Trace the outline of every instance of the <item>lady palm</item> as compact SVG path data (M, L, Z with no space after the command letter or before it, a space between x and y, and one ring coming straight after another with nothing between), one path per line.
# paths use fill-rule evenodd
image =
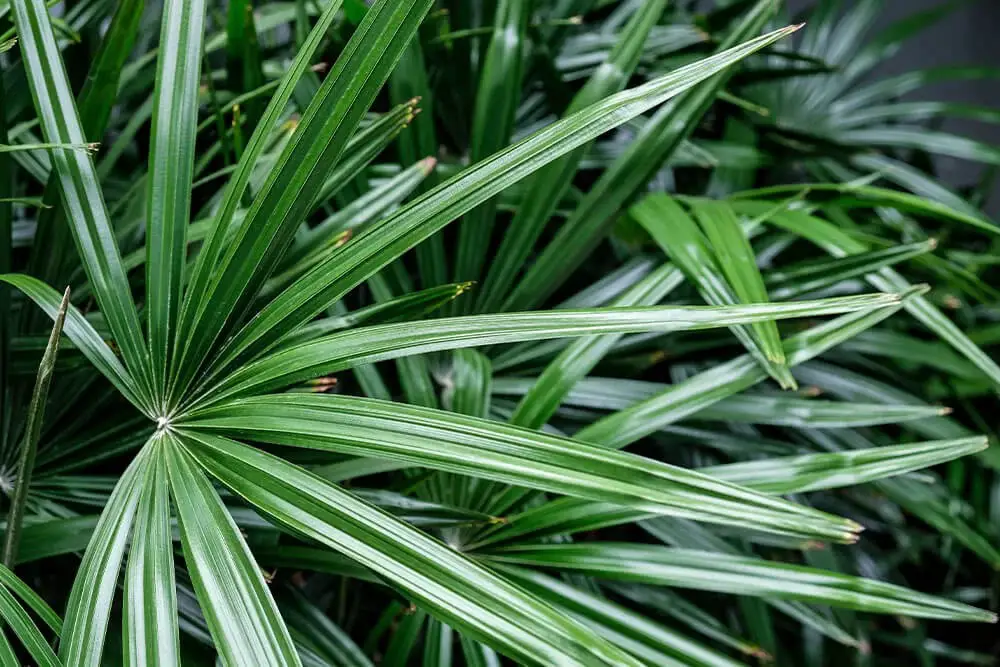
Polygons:
M642 46L659 28L666 2L622 3L608 19L618 38L562 116L512 144L532 35L541 30L557 48L564 16L520 2L496 2L492 35L483 49L467 167L423 181L436 146L433 119L414 117L414 96L429 93L419 33L433 1L323 2L291 65L275 86L248 75L260 53L248 4L231 2L226 39L233 83L254 129L245 142L240 118L219 133L219 150L232 150L225 185L197 211L192 194L212 157L198 152L203 69L208 2L165 0L162 9L147 170L125 197L144 197L138 229L122 229L108 210L98 167L87 153L65 147L51 151L52 182L100 318L69 309L63 333L143 417L107 451L130 456L120 478L93 482L103 506L75 578L55 655L31 624L13 624L15 606L3 613L39 664L99 664L120 585L125 662L186 665L187 636L210 640L226 664L365 664L368 659L299 589L271 591L257 563L386 583L417 610L403 619L386 649L391 660L406 665L423 626L424 661L450 665L455 630L467 664L490 664L495 650L523 664L733 664L733 658L639 615L663 586L733 593L758 598L841 644L859 641L842 624L805 603L934 619L993 621L990 612L888 583L753 558L741 543L796 547L857 541L858 522L781 496L875 480L903 496L893 477L984 449L984 439L954 432L891 448L814 430L817 425L861 428L937 417L936 407L808 401L788 394L740 393L772 378L787 390L797 387L796 368L907 308L992 378L993 363L889 265L928 252L923 246L885 257L837 228L793 193L762 191L722 200L637 195L681 146L727 81L727 68L795 31L787 27L756 38L770 16L770 1L746 7L716 53L661 75L642 63ZM675 466L620 450L647 437L655 440L681 418L713 411L716 419L801 427L823 453L731 464ZM45 2L13 1L21 57L45 141L63 146L84 144L108 122L100 100L85 95L77 109ZM624 336L711 330L747 352L708 368L689 368L671 386L588 376L611 350L636 341ZM560 310L429 318L439 308L490 313L536 307L576 270L622 209L667 256L646 254ZM518 286L514 279L601 137L632 121L640 134L610 164ZM760 273L751 241L765 225L774 225L845 258L784 276ZM836 187L830 210L893 207L996 233L982 217L867 185ZM95 90L117 90L143 7L124 1L117 8L89 84ZM401 161L374 213L363 213L358 175L410 122L419 124L399 139ZM311 71L313 59L334 26L351 34L321 84ZM485 264L505 190L524 186L492 267ZM571 534L632 525L652 536L650 541L576 543ZM55 313L59 294L36 277L3 277L49 313ZM800 298L865 275L882 293L808 300ZM307 391L350 369L369 398ZM443 228L460 217L452 285L442 284ZM395 359L406 404L394 401L374 363ZM337 482L394 472L391 488L354 493ZM685 283L709 306L658 305ZM343 298L366 281L376 304L349 312ZM778 320L834 315L792 336L783 335ZM386 82L398 109L374 118L368 113ZM401 257L416 247L422 291L413 287ZM144 264L143 297L137 306L128 273ZM134 236L144 246L134 263L118 249ZM625 607L604 597L593 579L608 579ZM469 281L486 277L480 297L462 298ZM290 15L304 28L310 14L304 2ZM33 609L46 608L4 575ZM175 557L171 522L176 522L183 557ZM768 299L775 286L789 289L781 301ZM637 71L646 82L625 88ZM438 398L433 377L448 387Z

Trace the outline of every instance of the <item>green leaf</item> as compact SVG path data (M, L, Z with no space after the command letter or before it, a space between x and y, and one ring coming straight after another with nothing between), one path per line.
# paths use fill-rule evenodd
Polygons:
M283 343L302 342L338 331L362 325L393 322L404 322L412 318L430 314L452 300L459 297L472 287L468 283L455 285L443 285L407 294L373 304L357 310L316 320L290 335Z
M211 348L228 324L241 317L255 294L274 269L332 169L336 165L349 140L429 8L431 0L380 0L370 9L314 98L243 220L230 232L231 214L218 216L215 230L207 245L215 253L217 237L225 236L225 252L205 259L201 270L213 274L203 285L197 274L188 290L191 312L179 340L183 342L173 400L178 400ZM242 197L241 175L227 191L227 197Z
M877 147L918 150L987 164L1000 164L1000 150L987 144L949 133L933 131L923 127L910 127L895 125L840 131L835 136L838 141L867 148Z
M333 197L343 201L346 196L344 192L350 189L353 182L364 177L364 170L367 165L385 150L408 125L415 115L419 113L416 100L411 100L377 117L375 121L360 129L350 137L344 150L343 157L326 177L321 187L314 195L315 207ZM298 229L295 236L299 236Z
M54 151L51 156L60 185L64 207L86 273L100 308L131 372L136 379L139 391L138 398L148 401L153 395L151 369L140 322L130 290L91 156L75 151ZM21 51L32 93L46 140L55 143L81 144L87 141L79 118L45 3L40 0L15 0L12 4L21 41Z
M686 665L694 667L735 667L741 663L696 642L671 628L657 623L629 609L540 573L520 568L505 566L499 568L503 574L596 631L602 636L650 664L661 665Z
M656 265L652 258L642 256L630 260L614 271L607 274L557 305L556 309L595 307L611 304L648 275ZM497 351L493 357L494 368L499 371L538 360L548 359L567 346L566 341L554 340L547 343L539 343L531 341L503 348Z
M277 351L241 368L220 383L202 389L202 395L185 409L233 396L266 391L361 364L435 351L537 339L634 332L696 330L766 320L840 313L892 307L899 302L899 296L891 293L777 304L712 307L663 307L562 310L534 313L469 316L364 327L331 335Z
M322 259L320 246L336 238L338 234L355 229L378 218L399 204L416 189L433 170L436 162L432 157L416 163L380 185L371 189L317 225L300 234L296 244L285 259L285 263L299 262L306 265L303 270L309 268Z
M456 350L452 358L450 377L451 385L445 389L444 399L449 410L462 414L484 418L488 418L492 395L492 383L493 379L492 368L489 358L474 350Z
M119 2L93 60L85 83L77 98L80 119L84 135L92 142L100 141L105 133L118 90L119 80L126 60L132 52L146 0L124 0ZM39 212L36 239L37 247L48 247L52 252L33 253L28 262L28 273L48 283L56 283L64 279L71 232L70 225L65 224L59 193L58 175L51 172L46 183L42 201L46 208Z
M764 493L787 494L856 485L930 467L981 451L989 445L985 437L958 439L831 453L811 454L700 468L699 471Z
M41 150L54 150L58 151L67 150L75 150L86 151L92 153L96 151L97 145L92 143L72 144L37 143L39 144L20 144L14 145L0 144L0 153L7 153L20 151Z
M764 278L770 292L776 300L784 300L822 289L850 279L860 277L887 267L921 256L934 250L938 243L932 239L926 241L889 247L881 250L877 250L825 260L813 261L778 271L769 271Z
M453 650L454 634L451 627L431 617L428 622L428 628L425 634L423 660L422 667L450 667L453 663Z
M484 419L489 417L492 400L492 389L493 375L492 364L487 356L475 350L464 349L455 351L452 357L450 370L445 388L442 394L442 402L451 411ZM442 484L443 494L448 494L453 490L457 490L457 502L462 505L477 508L485 504L483 500L490 497L494 489L488 481L467 477L456 480L438 474L431 482Z
M919 122L934 120L940 117L965 118L981 122L992 123L1000 123L1000 111L991 107L931 100L926 101L918 101L896 102L859 109L851 114L846 120L846 127L863 126L873 123L890 121Z
M965 216L970 220L983 220L979 227L987 231L999 230L992 221L985 218L984 214L964 197L918 168L903 161L878 153L863 153L853 156L850 161L851 166L861 171L877 174L884 180L902 187L928 203L935 203L948 208ZM989 225L994 229L982 227L983 223ZM847 206L857 207L852 201Z
M640 457L560 437L472 417L425 408L343 396L288 394L236 400L204 411L183 422L186 427L260 441L352 455L399 460L415 465L548 491L633 506L650 512L691 517L698 520L750 526L763 530L795 534L812 534L835 540L852 540L852 523L782 501L771 500L685 470Z
M273 456L221 437L185 432L185 444L203 466L235 492L282 523L362 563L395 585L441 620L527 664L607 665L639 665L622 653L594 637L573 622L450 547L402 523L344 491Z
M979 370L970 362L941 342L930 342L899 332L887 330L873 330L858 336L844 344L842 349L865 354L871 356L884 357L898 361L904 368L910 366L926 366L960 378L976 379L981 377Z
M513 424L530 428L539 428L545 424L577 383L589 373L612 347L621 339L621 335L597 336L575 340L553 360L524 394L510 420ZM665 265L647 275L613 302L614 307L650 306L660 301L682 282L683 274L673 266Z
M500 151L509 145L520 97L528 41L526 35L535 0L497 0L492 35L480 70L474 110L469 152L470 162L475 164ZM467 213L459 226L455 258L455 277L456 281L479 280L487 257L495 221L496 200L487 199Z
M465 660L467 667L500 667L501 663L500 658L494 651L487 646L475 641L464 634L460 634L459 638L463 656Z
M891 501L899 505L906 513L911 514L943 534L953 538L995 569L1000 567L1000 551L996 544L995 533L990 530L977 527L956 514L955 507L962 502L953 496L944 496L926 488L926 485L914 480L897 479L879 483L880 490L884 492Z
M279 604L282 616L288 622L291 633L297 641L305 643L317 653L331 664L343 667L372 667L372 663L344 630L333 622L322 609L311 603L305 595L291 585L279 597Z
M953 440L929 442L826 454L813 454L699 468L698 471L769 494L787 494L850 486L881 480L926 468L980 451L986 446L983 438L965 438ZM572 498L564 498L544 503L508 518L507 523L479 537L475 546L481 548L486 545L513 541L538 540L549 536L573 534L650 519L653 514L616 505Z
M18 597L27 604L30 609L52 630L58 635L62 629L62 621L59 617L43 599L9 569L0 564L0 584L9 589Z
M43 520L25 526L18 558L19 563L29 563L56 555L85 551L100 517L96 516L78 516L67 519L63 518Z
M229 227L242 200L259 159L270 143L271 131L285 112L285 108L301 78L309 67L314 56L341 7L341 0L331 0L326 7L279 84L242 155L233 176L228 183L215 219L215 223L208 238L197 259L185 296L180 318L179 332L187 332L190 327L190 318L203 298L213 271L228 241Z
M816 201L829 205L849 209L887 207L901 211L967 225L992 234L1000 234L1000 228L982 216L974 216L962 211L958 211L948 206L907 193L854 183L810 183L798 185L778 186L746 191L733 195L731 199L739 201L773 197L786 198L792 196L800 196L811 202Z
M80 312L70 304L66 314L63 332L80 352L130 401L148 415L155 414L149 401L137 386L130 373L122 364L107 343ZM34 278L26 275L7 274L0 276L0 280L17 288L30 298L50 317L55 320L59 313L60 296L55 290Z
M253 6L251 0L238 0L229 3L226 26L227 31L226 54L227 84L232 91L243 93L253 90L264 84L260 49L255 26ZM249 128L255 125L259 111L253 103L248 110Z
M134 535L131 543L125 580L125 609L122 632L126 637L125 662L129 665L179 665L179 649L173 551L170 521L170 501L164 448L171 446L172 436L160 431L148 444L152 461L145 467L136 514Z
M727 218L722 205L705 203L698 207L703 228L714 230L710 237L715 254L709 249L708 240L699 231L697 225L673 199L665 195L651 195L630 209L630 213L673 260L697 288L702 297L711 304L719 306L768 300L766 290L754 263L754 254L736 220ZM796 384L787 368L776 323L756 323L759 328L735 327L730 330L768 373L785 389L795 388Z
M891 424L934 417L950 413L951 409L928 405L843 402L790 397L778 394L739 394L731 396L691 414L688 419L708 421L725 421L735 423L776 425L797 428L847 428ZM589 377L579 381L564 399L567 405L606 411L623 410L668 390L671 385L659 383L613 378ZM528 377L496 379L496 393L500 395L527 395L535 384L535 379Z
M142 482L151 463L152 454L150 447L144 447L119 479L93 532L74 582L66 608L64 625L59 648L59 657L64 664L96 667L100 665L107 627L113 607L121 563L128 545L130 533L142 492Z
M407 610L397 624L380 663L389 667L404 667L413 663L416 651L415 647L420 638L427 615L422 609L418 608L414 610Z
M955 621L996 622L996 614L953 601L920 593L895 585L802 566L719 553L633 544L589 543L506 547L490 554L489 559L497 562L572 570L604 578L751 596L808 601L876 613Z
M407 402L428 407L439 407L434 382L426 357L420 356L397 358L396 363L400 384ZM367 281L373 295L377 301L388 302L392 300L392 292L389 286L389 281L383 274L377 274ZM453 300L449 299L448 304Z
M743 303L764 303L769 301L768 292L756 263L755 253L734 212L725 203L704 201L693 207L694 214L708 238L722 272L736 295ZM775 364L784 365L784 354L776 323L763 322L751 325L760 347Z
M978 367L995 385L1000 386L1000 367L981 349L973 343L963 331L950 320L923 295L915 295L903 302L907 312ZM868 249L866 244L853 238L825 220L797 211L785 211L773 215L768 222L801 236L830 254L839 257L861 253ZM893 268L884 268L866 277L867 281L879 289L905 290L910 284ZM938 206L929 202L925 202L928 207Z
M154 401L161 415L168 415L167 388L172 360L170 355L180 304L182 279L186 257L186 235L190 219L192 175L194 169L202 45L206 5L204 0L167 0L163 7L160 36L161 46L157 63L146 203L146 310L149 339L149 352L156 379L154 385Z
M795 372L803 381L818 387L823 391L833 396L847 400L860 400L877 403L901 405L920 405L927 406L926 402L894 386L868 376L826 363L814 361L801 366ZM937 439L960 439L974 436L975 433L950 416L940 416L906 423L905 428L922 437ZM995 469L1000 469L1000 460L996 447L991 447L980 454L980 460Z
M715 617L672 591L635 584L604 582L604 585L615 593L636 604L690 628L696 632L725 646L732 648L744 655L766 661L773 658L760 647L741 638Z
M730 73L717 71L681 96L673 105L663 107L648 120L623 154L612 164L589 190L572 215L564 223L504 303L502 310L533 309L551 295L592 253L620 212L635 195L643 190L656 173L678 148L694 131L729 79ZM758 0L742 17L739 23L721 43L719 52L711 60L762 30L775 11L775 4L770 0Z
M216 367L259 355L287 333L302 325L353 287L450 222L547 163L670 98L755 51L793 32L796 27L780 30L676 71L669 75L608 98L544 129L462 172L389 217L381 225L361 235L348 247L340 249L267 306L227 344L227 348Z
M235 523L188 450L174 436L163 441L165 458L187 566L199 601L219 654L227 664L236 666L267 665L302 665L261 573Z
M23 643L34 660L39 667L59 667L61 664L48 642L38 629L28 614L22 609L13 596L6 588L0 587L0 615L13 632ZM15 660L6 664L18 665L19 661ZM7 640L5 636L0 641L7 645Z
M477 306L480 312L493 312L502 302L561 199L568 190L580 166L589 149L589 145L584 145L542 169L527 182L527 191L505 233L502 242L492 259ZM624 89L637 66L649 33L662 15L666 4L666 0L651 0L642 4L619 34L616 43L606 59L594 72L567 107L564 116L574 113L610 95Z
M401 164L405 166L433 160L438 154L440 145L435 126L435 98L431 88L427 64L420 39L416 38L411 41L389 79L389 96L394 104L401 104L408 100L419 99L423 112L415 117L408 132L400 134L398 144ZM426 288L447 282L449 273L447 264L448 260L443 237L436 234L416 248L417 263L422 285ZM424 162L430 164L430 174L421 191L425 191L437 184L437 177L433 173L435 162Z
M46 404L58 353L60 339L69 304L70 289L66 287L44 352L39 367L24 427L24 437L17 466L16 483L11 497L2 550L2 564L10 569L16 561L18 546L31 479L34 472L36 455L42 428Z
M855 635L857 630L852 631L844 627L845 614L841 612L835 615L803 602L774 598L763 600L741 597L740 607L749 631L762 646L766 646L772 651L779 651L768 607L774 608L798 622L843 645L862 650L863 646ZM746 548L740 548L688 521L659 518L642 522L641 527L653 537L671 546L711 552L738 557L748 555ZM810 555L815 552L807 545L793 545L803 550L803 558L809 563ZM827 559L829 567L836 565Z
M602 444L609 447L622 448L684 417L766 380L767 376L750 355L744 355L700 373L670 387L657 395L593 423L574 436L580 440ZM789 366L794 366L817 356L834 346L875 325L897 312L900 305L892 308L845 315L785 340L785 353ZM919 296L913 292L904 296L903 303Z

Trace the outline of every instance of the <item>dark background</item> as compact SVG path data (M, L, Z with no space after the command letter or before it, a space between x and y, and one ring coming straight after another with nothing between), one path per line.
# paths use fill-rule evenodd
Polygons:
M981 65L1000 66L1000 0L972 0L962 3L949 2L942 0L885 0L883 15L873 28L873 32L911 14L952 3L962 5L951 14L907 43L900 53L882 65L879 75L892 75L911 70L946 65ZM994 81L974 82L966 81L929 87L911 95L913 99L935 99L1000 108L1000 79ZM939 176L948 184L956 187L976 183L982 170L980 165L950 158L938 158ZM1000 126L959 119L949 119L942 129L974 138L995 145L1000 145ZM788 0L791 11L808 21L808 8L814 4L811 0ZM1000 218L1000 186L995 186L988 212L995 218Z

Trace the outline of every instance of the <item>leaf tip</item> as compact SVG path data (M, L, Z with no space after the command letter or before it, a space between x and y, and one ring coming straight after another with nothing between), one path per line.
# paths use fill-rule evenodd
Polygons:
M863 525L848 519L846 528L848 532L845 535L845 540L847 544L856 544L860 539L861 533L865 531L865 527Z
M433 172L436 167L438 160L434 156L429 156L424 158L418 163L421 173L426 176Z
M774 659L772 655L759 646L751 644L745 644L740 647L740 649L744 654L764 662L773 662Z

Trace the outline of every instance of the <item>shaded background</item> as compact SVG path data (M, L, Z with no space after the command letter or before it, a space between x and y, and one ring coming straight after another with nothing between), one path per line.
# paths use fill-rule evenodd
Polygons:
M959 3L942 0L884 0L883 16L872 30L876 31L911 14L946 5L960 5L954 12L908 42L898 55L884 63L879 70L879 76L895 75L910 70L949 65L981 65L1000 66L1000 0L971 0ZM930 86L909 96L913 99L942 100L1000 108L1000 78L994 82L960 82ZM983 170L980 165L942 156L936 160L940 178L954 188L976 183ZM1000 146L1000 126L962 119L948 119L941 129ZM815 4L810 0L788 0L787 5L793 13L808 21L808 8ZM995 185L988 211L995 218L1000 217L1000 186Z

